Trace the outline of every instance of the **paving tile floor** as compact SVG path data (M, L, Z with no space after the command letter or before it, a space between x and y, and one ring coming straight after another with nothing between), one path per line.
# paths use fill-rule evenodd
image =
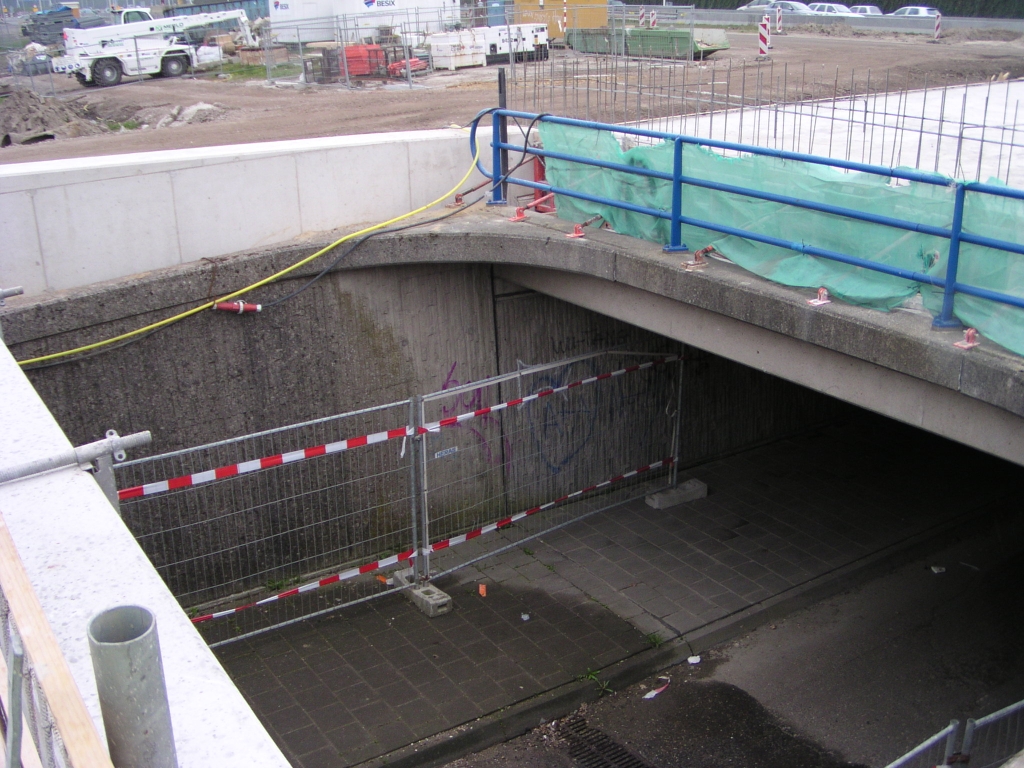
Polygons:
M639 500L593 515L457 571L435 582L453 596L453 613L429 620L398 595L387 597L220 648L218 656L295 767L349 766L506 706L645 649L651 632L666 639L722 618L1006 496L1024 490L1024 471L935 437L880 419L865 417L853 424L775 443L692 469L688 474L708 482L709 497L667 510L653 510ZM450 567L456 557L467 559L482 551L468 546L437 561L434 567ZM513 542L514 530L488 541L473 540L478 549ZM478 584L487 584L487 597L478 595Z

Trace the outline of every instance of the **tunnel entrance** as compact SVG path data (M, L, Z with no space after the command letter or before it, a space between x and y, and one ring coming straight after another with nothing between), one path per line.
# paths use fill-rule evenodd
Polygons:
M501 279L487 265L421 264L333 272L277 312L254 317L204 314L149 339L71 364L30 370L30 378L72 440L85 443L110 426L124 433L152 428L161 459L122 467L122 490L189 477L193 487L124 499L125 518L194 618L295 590L294 596L199 625L217 650L239 687L294 765L355 764L589 676L607 681L615 664L678 642L708 643L775 606L801 604L963 524L999 514L999 499L1020 494L1022 470L958 444L855 408L809 389ZM433 581L453 597L453 612L430 620L403 599L389 592L387 567L342 581L340 573L402 556L412 548L462 537L470 540L432 552L431 574L450 570L449 557L463 566ZM67 301L60 330L15 328L11 347L20 358L106 336L125 318L88 314L89 296ZM426 487L442 524L412 543L409 428L436 424L425 436ZM661 511L644 505L642 480L668 481L667 456L681 479L696 478L708 484L707 498ZM146 283L121 288L128 307L137 296L211 292L212 267L154 290ZM649 465L657 472L624 479L629 498L562 498ZM476 411L662 358L664 364L595 381L478 417ZM328 470L326 446L351 438L365 441ZM251 475L222 469L280 456ZM499 522L552 501L558 505L502 526ZM321 447L324 454L293 462L284 455ZM244 638L250 632L294 620L295 624ZM214 482L197 484L193 475L213 472ZM512 437L521 438L522 452L506 450ZM267 291L290 292L288 282ZM556 456L538 446L560 446Z

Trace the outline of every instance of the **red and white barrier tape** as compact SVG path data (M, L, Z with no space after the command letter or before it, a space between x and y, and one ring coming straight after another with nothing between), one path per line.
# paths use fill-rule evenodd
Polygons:
M524 404L540 398L567 391L576 387L651 368L657 365L678 361L680 356L674 355L591 377L498 404L426 424L415 429L409 426L351 438L335 442L230 465L210 470L119 490L118 495L120 501L178 490L283 465L341 452L354 448L385 442L394 439L429 433L514 406Z
M436 542L421 550L422 555L446 549L506 527L518 521L589 493L654 470L672 465L675 458L669 457L566 495L554 500L465 533ZM413 550L407 551L340 572L249 604L196 617L190 621L195 624L230 616L248 609L273 603L282 599L309 592L414 559L418 554Z
M554 507L560 504L641 474L673 464L675 460L670 457L563 496L557 499L516 514L466 533L431 544L429 548L429 552L435 552L452 547L485 534L493 532L540 512Z
M348 580L369 572L410 560L416 556L415 550L408 550L401 553L329 576L324 578L263 599L249 604L192 618L192 623L200 623L229 616L251 608L269 604L291 596L313 591L322 587Z

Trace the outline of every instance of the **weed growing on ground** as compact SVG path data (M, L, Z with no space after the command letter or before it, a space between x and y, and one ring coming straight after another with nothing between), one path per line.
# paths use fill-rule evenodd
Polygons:
M659 632L652 632L645 636L646 641L654 648L657 648L664 644L665 640L662 637Z

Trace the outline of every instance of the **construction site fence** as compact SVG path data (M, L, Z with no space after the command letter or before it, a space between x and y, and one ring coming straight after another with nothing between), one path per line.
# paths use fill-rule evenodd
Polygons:
M1024 249L1017 224L1024 213L1024 191L994 183L964 182L930 172L880 166L749 145L533 113L497 109L492 112L491 167L478 166L486 177L556 195L558 216L578 223L600 217L619 233L663 243L667 252L712 251L765 278L790 286L825 290L849 302L889 310L921 295L938 328L969 326L1016 353L1024 355L1024 281L1015 278ZM528 154L545 159L546 182L502 176L502 153ZM503 119L537 126L542 146L501 142ZM506 203L501 184L495 183L489 196L492 204ZM475 156L478 118L473 122L469 150Z
M926 75L912 78L911 73L758 61L751 51L751 57L690 63L677 57L568 54L547 60L521 62L507 68L507 108L524 112L547 113L586 121L624 125L661 132L758 146L888 167L908 167L975 181L997 179L1010 186L1024 187L1024 166L1011 160L1024 152L1024 115L1020 103L1024 95L1024 82L1010 78L978 83Z
M966 725L954 719L950 724L901 757L889 764L886 768L932 768L949 765L967 765L973 768L996 768L1024 750L1024 700L981 718L967 720Z
M218 645L388 594L403 588L394 571L410 571L419 583L467 565L560 526L670 484L675 477L681 373L679 357L669 352L603 352L536 366L471 383L457 381L454 367L440 392L115 465L122 519L209 643Z

